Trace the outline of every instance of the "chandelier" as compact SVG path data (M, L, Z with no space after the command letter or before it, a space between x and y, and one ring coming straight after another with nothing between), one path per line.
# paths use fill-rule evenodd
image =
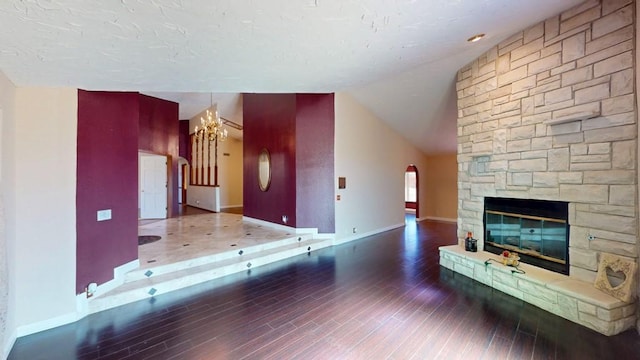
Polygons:
M211 159L213 158L214 162L214 179L213 186L218 188L218 140L223 141L228 137L227 129L223 128L223 122L217 110L217 103L214 107L213 100L213 94L211 94L211 103L210 108L206 110L206 116L200 118L200 127L196 125L194 135L196 144L195 149L195 160L193 168L195 170L192 175L195 179L194 184L211 186ZM213 157L211 155L211 143L214 143L214 153ZM205 139L207 147L205 152Z
M201 127L196 126L195 128L196 140L203 139L207 139L212 142L218 139L223 142L228 136L227 129L223 128L223 124L216 107L215 111L211 111L211 109L206 109L206 116L200 118L201 123ZM213 103L211 107L213 109Z

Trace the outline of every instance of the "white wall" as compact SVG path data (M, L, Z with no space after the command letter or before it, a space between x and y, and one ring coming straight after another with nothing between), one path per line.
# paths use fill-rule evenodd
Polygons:
M15 305L7 295L14 292L16 283L14 274L11 269L10 265L16 262L14 258L9 256L10 252L8 240L16 231L13 227L7 228L6 224L13 221L16 215L5 210L15 204L15 194L7 190L14 187L15 180L7 174L13 174L15 170L15 162L10 154L13 154L14 139L6 135L14 133L14 109L15 87L0 71L0 196L0 358L6 357L16 337L16 322L13 310Z
M187 205L207 210L214 212L220 212L221 208L220 201L220 197L221 187L205 186L191 185L188 187L187 200Z
M5 202L6 236L9 274L9 288L7 329L10 343L13 338L76 320L75 280L76 256L76 216L75 212L76 172L77 89L67 88L15 88L2 76L0 102L9 106L9 114L4 111L2 139L2 191Z
M354 100L351 96L345 93L335 93L335 153L336 195L340 196L342 200L336 200L335 214L336 222L336 239L338 243L397 227L404 226L404 176L406 168L409 164L415 164L420 174L420 197L421 209L426 200L425 181L427 168L426 156L397 133L392 130L372 113ZM346 189L337 189L337 177L346 177ZM356 234L352 233L355 226Z

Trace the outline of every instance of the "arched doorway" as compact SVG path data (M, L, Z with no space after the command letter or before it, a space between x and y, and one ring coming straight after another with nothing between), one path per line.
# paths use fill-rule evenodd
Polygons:
M419 217L419 179L418 170L416 166L411 164L405 169L405 212L414 213L417 220Z

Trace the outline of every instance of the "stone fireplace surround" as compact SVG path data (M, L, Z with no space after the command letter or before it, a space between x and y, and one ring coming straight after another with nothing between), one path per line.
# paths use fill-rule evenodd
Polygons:
M638 135L635 90L635 2L622 0L589 1L511 36L459 71L457 81L458 107L458 246L441 248L441 265L554 313L608 335L633 327L637 317L635 304L622 302L594 288L599 259L604 254L611 254L638 261L637 230L637 139ZM569 203L569 277L524 265L525 275L513 274L508 267L496 264L484 265L486 259L497 256L483 251L483 202L485 196L512 198L565 201ZM478 239L479 253L465 252L462 243L467 231L472 231Z

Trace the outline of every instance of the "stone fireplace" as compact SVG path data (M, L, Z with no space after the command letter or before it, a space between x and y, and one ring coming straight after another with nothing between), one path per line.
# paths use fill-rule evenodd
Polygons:
M471 273L464 274L478 279L474 261L494 255L486 251L495 240L485 238L485 198L502 198L561 202L567 205L568 252L565 275L553 276L555 294L543 299L530 297L516 282L504 287L506 279L497 277L484 282L567 318L608 334L621 331L634 325L636 317L634 304L615 303L614 299L608 299L607 312L616 308L615 315L602 315L587 298L600 296L588 289L595 282L600 257L612 255L635 261L638 257L637 124L634 64L635 30L635 3L631 1L603 0L589 1L511 36L459 71L457 78L458 115L458 236L461 246L468 231L473 232L478 241L477 259L461 251ZM586 286L568 309L558 302L558 294L568 295L559 284L568 288ZM456 260L447 257L443 257L443 265L452 269Z

